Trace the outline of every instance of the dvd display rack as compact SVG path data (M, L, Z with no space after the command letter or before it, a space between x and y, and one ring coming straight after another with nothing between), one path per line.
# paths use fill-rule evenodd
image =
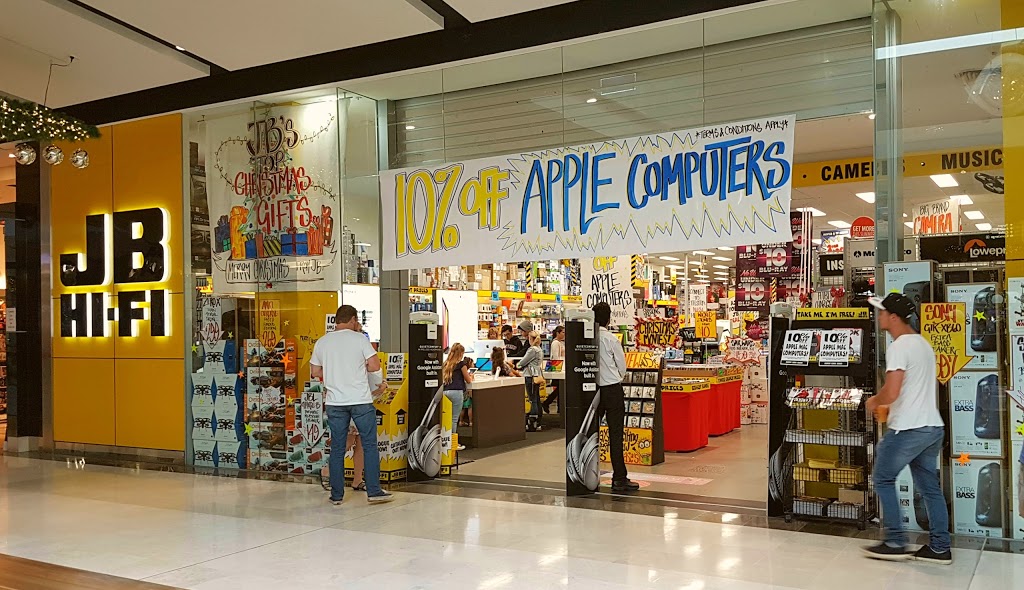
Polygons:
M773 395L782 395L786 412L772 412L771 428L782 435L783 495L783 515L788 522L794 519L817 519L853 523L863 530L876 514L876 500L873 488L869 483L877 435L874 418L864 404L875 388L874 324L867 310L857 312L858 319L798 319L790 323L786 331L809 330L814 334L810 354L804 367L783 362L783 347L772 347L772 376L780 382L772 387ZM850 336L849 357L846 366L827 366L818 356L822 339L837 329ZM808 378L829 377L838 385L822 386L807 386ZM806 313L803 317L828 317L834 315Z
M651 466L664 463L664 441L662 407L662 376L665 366L665 361L661 352L626 352L627 374L623 382L625 411L624 418L624 455L627 464ZM602 461L606 460L609 453L607 427L602 420L600 443Z

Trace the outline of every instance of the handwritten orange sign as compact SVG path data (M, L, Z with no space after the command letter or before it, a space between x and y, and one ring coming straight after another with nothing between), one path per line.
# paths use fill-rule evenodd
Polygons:
M974 358L967 355L966 338L967 323L965 303L922 303L921 334L931 345L936 355L937 380L945 385Z

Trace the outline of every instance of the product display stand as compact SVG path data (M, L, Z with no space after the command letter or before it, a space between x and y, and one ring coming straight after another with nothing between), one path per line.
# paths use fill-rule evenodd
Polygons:
M625 410L624 423L624 456L626 464L650 466L663 463L665 450L662 411L662 377L665 366L665 361L661 352L626 352L627 375L623 382ZM602 423L600 455L602 463L610 461L607 426Z
M785 342L796 330L813 330L813 342L806 366L795 366L786 356L787 344L772 349L772 376L785 381L772 388L773 394L782 394L790 412L772 413L772 431L784 429L781 455L788 481L782 487L785 519L822 519L855 523L862 531L876 514L874 489L868 482L873 463L876 434L873 417L864 404L875 387L874 324L866 310L860 310L861 319L796 319L781 335ZM859 351L852 347L847 366L828 366L824 358L818 356L824 341L838 334L860 342ZM835 387L807 387L804 380L807 376L843 377L844 385ZM801 317L815 317L815 310L801 310Z

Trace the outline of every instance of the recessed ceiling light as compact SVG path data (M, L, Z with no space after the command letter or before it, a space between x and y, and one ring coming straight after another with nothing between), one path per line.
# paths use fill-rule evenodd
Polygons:
M691 265L698 265L698 266L702 264L702 262L697 260L690 260L687 262Z
M728 270L729 267L725 265L714 265L713 268L718 269Z
M679 261L679 258L671 256L661 256L660 259L662 260L676 262L674 261Z
M992 225L989 223L978 223L980 224L975 224L977 229L983 231L988 231L992 229Z
M713 252L702 250L692 252L696 255L709 256L713 256L714 254Z
M589 104L592 104L597 102L597 98L590 98L585 101Z
M904 222L904 224L907 228L912 229L914 228L914 226L913 222Z
M861 199L868 203L875 203L875 192L865 192L863 193L856 193L856 196Z
M668 265L665 267L674 270L679 270L684 268L678 265Z
M835 220L826 222L834 227L843 229L850 228L851 224L845 221L839 220Z
M816 208L812 207L802 207L795 210L802 212L810 212L812 215L812 217L821 217L826 215L826 213Z
M977 210L972 210L970 211L965 211L964 216L971 220L977 220L984 219L984 215L981 211Z
M946 188L959 186L957 180L950 174L941 174L939 175L933 175L930 177L937 186L941 188Z
M731 262L732 260L731 258L720 256L713 256L712 259L715 260L726 262Z
M185 50L183 47L176 45L174 47L176 50L184 52Z
M974 203L973 199L967 195L955 195L950 197L951 201L952 200L958 201L961 205L973 205Z
M414 130L417 128L413 125L406 125L405 128L407 130Z
M724 246L720 246L722 247L718 247L717 250L722 251L732 251L733 249L732 247Z

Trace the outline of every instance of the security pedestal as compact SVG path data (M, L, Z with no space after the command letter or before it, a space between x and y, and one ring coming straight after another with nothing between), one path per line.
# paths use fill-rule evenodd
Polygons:
M599 448L598 440L599 422L595 417L585 424L585 419L597 392L599 352L592 311L581 310L570 315L566 325L565 385L561 394L561 402L565 408L566 442L566 496L586 495L596 491L599 478L595 476L595 472L599 474L598 460Z
M441 432L440 421L441 413L439 391L442 362L442 349L439 336L440 332L436 319L436 314L430 314L435 318L433 322L409 324L409 409L408 422L409 426L408 449L409 466L407 480L413 482L431 480L439 474L441 459Z

